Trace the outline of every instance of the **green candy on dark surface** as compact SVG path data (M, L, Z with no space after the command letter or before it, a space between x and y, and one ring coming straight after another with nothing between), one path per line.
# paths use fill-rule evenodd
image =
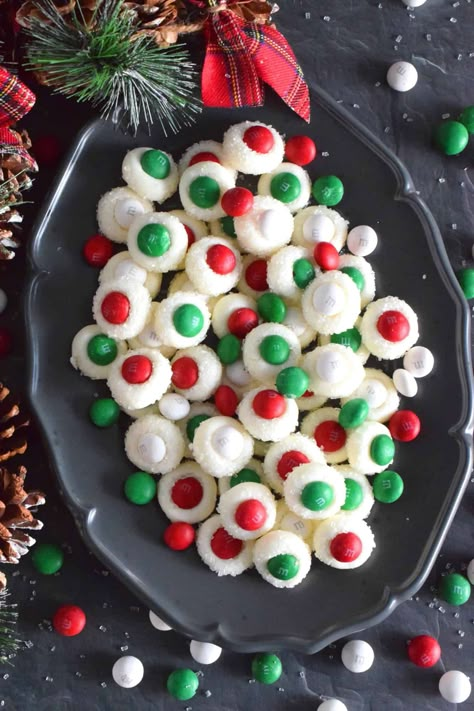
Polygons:
M390 470L385 470L385 471L378 473L374 478L372 483L374 498L381 503L393 503L401 497L404 489L404 483L402 478L397 472Z
M38 543L34 548L32 552L32 561L35 568L38 572L44 575L53 575L61 569L64 561L64 555L62 549L57 544L43 543Z
M442 577L439 584L439 596L445 601L450 604L458 606L465 604L469 600L471 593L471 586L467 578L460 574L456 573L451 573Z
M155 498L157 490L157 485L153 476L147 472L137 471L127 477L124 486L124 492L127 499L132 503L139 505L144 505L150 502Z
M167 689L171 696L180 701L185 701L194 697L199 687L199 680L195 672L190 669L179 669L174 671L168 676L167 683Z
M342 181L336 176L330 175L328 176L323 176L314 181L312 188L312 194L318 204L330 207L336 205L342 200L344 193L344 187Z
M467 299L474 299L474 268L463 268L457 272L457 277L464 294Z
M266 684L272 684L278 680L282 673L282 666L281 661L277 655L268 653L262 653L255 656L252 661L252 675L258 682Z
M474 106L469 106L464 109L459 119L461 123L465 126L469 134L474 134Z
M463 151L466 147L469 139L469 131L463 123L456 121L444 121L438 125L435 134L435 142L439 149L447 156L457 155Z
M111 398L99 398L92 403L89 410L89 415L92 423L98 427L103 428L109 427L118 421L120 413L120 408L116 402Z

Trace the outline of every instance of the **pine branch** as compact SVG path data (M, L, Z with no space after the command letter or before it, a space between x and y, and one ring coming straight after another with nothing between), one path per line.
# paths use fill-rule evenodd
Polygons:
M0 663L5 663L12 664L11 658L14 657L22 644L22 640L18 639L15 635L15 627L18 616L16 609L18 605L7 602L10 594L7 589L0 590Z
M108 118L122 107L129 125L136 131L142 118L149 127L157 119L165 131L168 126L175 132L184 125L190 125L199 108L199 103L194 96L196 72L183 44L161 49L146 35L136 36L132 14L124 8L122 0L100 0L94 12L94 21L90 29L85 26L80 8L74 10L69 25L50 0L44 0L39 5L45 21L30 16L26 30L28 66L40 74L47 84L53 86L55 91L82 102L88 102L100 109L103 117Z

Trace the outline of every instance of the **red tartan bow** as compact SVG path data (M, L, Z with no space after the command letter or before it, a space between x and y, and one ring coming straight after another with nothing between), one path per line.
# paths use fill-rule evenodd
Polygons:
M22 145L21 139L18 133L10 128L13 125L31 110L35 102L35 96L33 92L17 78L4 68L0 66L0 152L19 154L24 161L30 166L32 170L36 170L37 166L34 160Z
M231 10L241 3L237 2L222 2L218 5L211 5L205 27L207 46L202 75L202 96L204 105L215 107L237 107L262 105L264 100L263 83L270 85L289 107L308 123L310 119L310 107L309 92L300 67L291 48L283 35L272 26L244 20Z

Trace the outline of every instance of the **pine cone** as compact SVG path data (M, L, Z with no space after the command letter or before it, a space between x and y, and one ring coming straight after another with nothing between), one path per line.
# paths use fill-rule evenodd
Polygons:
M43 492L35 491L27 493L24 489L24 484L27 471L25 467L20 466L15 473L11 472L6 468L0 467L0 562L9 563L18 563L21 556L25 555L30 547L35 543L35 539L24 531L28 530L39 530L44 525L34 517L30 509L46 503Z
M18 400L11 395L9 389L0 383L0 462L4 462L18 454L23 454L27 448L27 442L25 434L25 429L29 424L29 417L21 413Z

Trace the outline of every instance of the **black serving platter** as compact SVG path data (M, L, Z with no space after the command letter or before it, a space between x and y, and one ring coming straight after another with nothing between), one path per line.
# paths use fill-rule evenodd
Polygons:
M43 209L32 236L30 251L31 274L24 301L29 355L29 396L47 441L61 488L84 539L96 555L146 604L177 630L195 639L214 642L239 651L290 649L313 653L339 638L379 622L421 586L433 563L458 506L471 470L472 408L469 311L448 261L440 233L429 211L416 194L410 176L393 154L320 89L312 90L312 121L309 127L287 109L274 102L259 110L205 110L195 125L175 136L165 137L159 126L149 135L129 136L103 120L95 120L81 132ZM394 294L408 301L420 317L420 342L435 352L435 372L420 382L418 396L404 405L416 410L423 424L422 434L412 443L398 445L394 466L405 479L405 494L392 506L376 505L370 519L377 541L377 549L366 565L355 571L337 571L316 562L306 580L295 590L278 590L263 582L254 571L234 578L218 578L201 563L194 548L178 554L168 549L160 540L167 521L155 502L144 507L131 506L122 495L123 481L133 469L123 451L123 426L100 431L88 421L88 408L96 394L106 395L106 386L80 376L69 364L71 340L80 327L92 322L91 305L98 273L84 262L80 254L85 239L96 231L95 208L100 195L121 183L120 166L125 150L142 144L163 147L177 158L189 144L209 137L219 140L229 124L248 119L270 123L287 136L305 132L315 139L320 153L309 169L312 178L329 173L341 176L347 191L338 209L354 224L371 224L379 234L379 247L369 258L376 271L378 296ZM386 364L389 374L400 363Z

